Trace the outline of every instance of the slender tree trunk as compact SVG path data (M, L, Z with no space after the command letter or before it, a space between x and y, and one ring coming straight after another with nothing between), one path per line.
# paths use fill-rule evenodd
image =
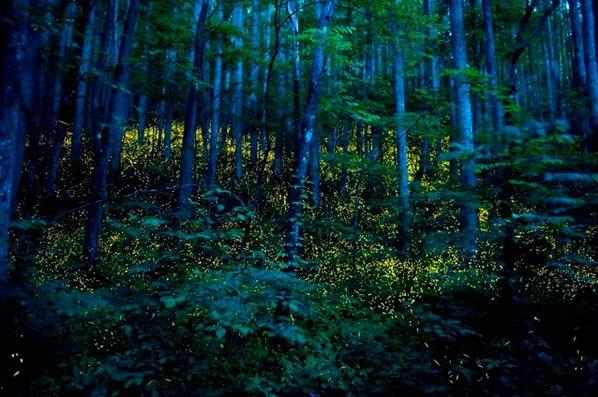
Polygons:
M21 63L23 72L20 77L20 92L22 111L26 121L25 133L17 133L16 138L13 179L12 210L16 212L18 202L21 198L20 192L25 166L25 154L26 142L28 137L39 139L39 134L33 134L34 122L36 83L36 75L39 69L37 61L39 59L38 35L30 23L28 25L26 41L28 46ZM33 145L32 141L29 146ZM4 46L0 45L0 49Z
M194 168L196 152L196 133L198 117L197 114L199 88L193 80L204 80L204 61L206 37L206 21L209 8L209 0L202 0L200 11L195 32L194 56L192 76L187 93L184 124L184 130L182 147L181 168L179 176L178 197L178 206L179 218L186 211L189 199L193 192L194 176Z
M449 149L453 152L453 146L459 143L458 130L458 124L459 126L456 102L456 82L454 77L450 77L449 81L450 103L450 134L449 139L451 148ZM459 161L455 157L451 157L449 164L449 170L450 182L453 184L457 183L458 179L459 169Z
M164 160L168 162L172 156L172 129L174 113L174 108L175 104L173 98L169 98L166 105L165 121L164 140L164 150L163 154L164 156Z
M461 209L462 237L465 250L471 255L476 249L477 219L477 203L474 196L476 185L475 162L473 157L474 147L474 139L470 85L462 76L458 76L456 82L456 103L461 146L465 156L461 161L461 185L463 192L469 196L464 199ZM463 9L462 0L450 0L450 16L452 39L452 49L455 69L462 71L468 67L467 58L467 50L465 30L463 19Z
M116 28L112 15L116 12L113 9L118 6L117 0L109 0L107 4L106 15L102 32L99 48L100 53L96 68L98 69L93 81L90 100L88 104L89 108L88 112L93 133L93 138L94 154L97 154L101 149L101 143L99 138L101 134L102 123L106 116L106 111L103 96L107 85L103 74L109 74L111 40L113 36L113 32Z
M75 97L75 111L73 131L71 147L71 160L74 165L78 165L81 161L82 149L82 134L85 121L86 100L89 82L88 75L92 60L93 53L94 33L94 28L97 11L96 0L91 0L85 17L87 21L84 32L84 36L82 45L81 58L77 79L77 85Z
M546 22L545 27L547 41L550 76L552 82L554 99L554 111L555 117L563 118L564 116L563 110L564 108L562 101L563 98L561 74L559 69L557 55L555 49L555 41L553 33L553 27L552 27L554 18L551 18Z
M137 106L137 117L138 121L137 132L137 141L139 145L143 145L145 138L145 132L147 128L147 121L148 101L148 97L145 92L140 94Z
M31 127L29 132L28 141L28 146L26 149L26 157L28 160L28 168L25 173L23 192L24 193L23 218L30 218L33 214L35 197L38 186L36 178L38 170L41 166L42 160L41 142L42 132L46 129L44 117L45 113L47 92L46 75L48 74L50 59L48 50L52 37L50 28L53 24L52 8L55 3L49 0L40 4L40 7L46 7L46 12L44 18L44 23L48 28L33 31L31 39L36 42L31 46L38 54L33 58L33 62L36 66L34 74L34 93L32 101L32 110L30 120Z
M503 125L503 108L498 96L497 66L496 62L494 34L494 27L492 9L490 0L482 0L482 6L485 46L486 70L489 78L491 91L490 96L490 101L492 109L493 130L495 138L498 135Z
M554 82L551 74L550 59L548 53L548 48L547 41L545 35L544 35L541 46L542 46L542 57L544 66L546 86L546 96L548 104L548 119L552 122L556 116L555 93Z
M163 140L164 149L163 153L165 161L170 161L172 154L172 128L175 103L175 82L173 81L175 72L174 67L175 66L177 53L173 50L167 50L166 59L168 67L166 78L166 93L167 97L166 102L164 126L164 142Z
M262 96L262 105L260 109L261 113L261 129L259 137L260 145L258 156L260 155L267 162L267 156L271 148L269 128L269 107L271 83L271 79L274 69L274 64L272 67L262 68L261 92ZM279 41L275 42L275 47L271 52L271 25L272 5L267 4L266 9L262 16L262 25L264 30L263 37L262 59L270 58L276 60L279 49ZM276 9L278 13L278 3Z
M65 134L65 127L62 123L58 123L59 117L64 100L63 95L64 84L63 75L66 63L68 49L72 46L77 5L74 3L69 3L64 13L64 20L58 49L56 71L54 86L52 92L50 124L51 133L48 138L50 146L47 171L46 188L45 194L47 199L54 201L56 195L59 164L61 157Z
M215 185L217 177L217 163L219 150L218 137L220 126L220 116L222 73L222 59L223 43L222 38L217 38L215 48L214 75L214 79L212 95L212 122L210 138L209 158L206 181L206 186L207 190L212 190ZM215 18L217 22L221 23L223 19L223 5L219 2L216 6Z
M586 66L584 50L584 39L582 21L580 14L579 0L568 0L571 34L571 43L572 47L571 60L571 70L572 86L575 92L576 98L584 98L586 94ZM570 110L573 128L583 138L584 144L584 150L587 151L587 147L585 147L588 125L588 116L584 107L571 105Z
M335 0L326 0L319 17L318 28L321 32L317 37L314 49L307 97L304 118L302 123L301 134L297 149L294 180L289 193L289 200L290 206L287 233L286 249L290 268L298 259L300 248L300 219L303 207L302 198L304 184L307 172L308 149L314 136L321 86L321 80L324 70L324 41L326 32L333 14Z
M582 24L582 20L580 16L579 0L568 0L572 43L573 48L572 61L573 80L574 86L579 89L586 85L586 69L584 49L584 38Z
M242 176L243 170L242 136L243 122L243 59L239 56L234 69L234 80L232 112L232 134L234 142L235 152L235 177L238 181ZM243 5L237 5L233 12L233 23L239 30L243 30L244 9ZM240 50L243 46L243 39L240 37L235 37L234 41L235 49Z
M288 12L291 17L293 38L292 44L293 62L293 126L295 146L297 146L300 138L301 118L300 88L301 76L300 46L298 37L299 33L299 16L301 3L300 0L294 1L292 0L288 2Z
M399 200L399 221L397 245L400 254L404 256L408 254L409 246L410 213L409 202L408 156L407 132L405 125L405 99L404 66L403 53L397 40L394 50L395 55L394 62L394 80L395 102L396 132L398 190Z
M252 122L250 128L250 162L254 165L258 159L258 152L259 130L257 121L258 117L258 100L257 96L258 86L259 66L257 62L256 62L251 66L249 79L250 81L251 92L248 101L248 105ZM252 48L256 50L259 48L260 14L260 0L253 0L251 14L252 12L251 44Z
M148 111L149 101L148 92L146 87L141 87L135 108L137 117L137 144L141 146L144 144L145 138L145 134L148 124ZM143 64L141 74L146 77L144 78L146 85L149 81L149 63L150 59L148 54L149 50L149 43L151 40L151 34L150 25L147 23L143 37ZM150 3L146 8L146 13L150 16L153 10Z
M586 136L587 148L590 153L595 153L598 149L598 65L596 52L595 19L591 0L581 0L582 4L583 22L584 50L585 54L587 79L587 90L590 101L591 131L587 138Z
M90 208L87 221L84 245L84 252L89 268L95 268L99 251L99 239L105 208L108 198L108 174L111 156L111 151L114 146L114 140L121 135L128 113L128 94L126 90L129 81L130 71L130 57L137 23L140 0L130 0L124 32L122 36L117 67L114 76L114 87L107 111L107 123L103 128L99 139L100 147L96 154L92 188L92 196L94 204Z
M1 85L0 108L0 293L4 292L2 285L7 283L8 277L9 230L12 211L12 199L14 183L15 161L19 135L26 135L26 122L22 106L20 79L24 72L22 63L28 48L27 35L28 12L30 5L29 0L13 0L11 10L10 8L12 25L2 52L2 66L0 78Z

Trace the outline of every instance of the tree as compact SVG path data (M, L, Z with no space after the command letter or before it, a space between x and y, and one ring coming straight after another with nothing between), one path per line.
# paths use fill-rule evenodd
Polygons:
M398 247L399 251L403 256L407 255L409 248L410 211L409 200L408 150L407 133L405 122L405 94L404 71L404 58L403 51L399 42L399 32L395 21L395 29L394 33L397 37L394 44L394 79L396 130L397 164L400 224L398 230L399 235L398 242Z
M584 52L586 64L586 74L587 90L590 101L591 129L591 134L585 139L588 143L588 150L593 153L597 151L596 142L598 139L598 65L596 53L596 39L595 18L591 0L581 0L582 5L583 25L584 47Z
M485 52L486 62L486 69L490 82L490 90L491 88L490 99L492 108L493 122L493 128L495 136L499 133L503 125L503 110L498 93L497 71L494 36L494 28L492 8L490 0L482 0L482 4L484 31Z
M209 0L202 0L199 14L195 31L193 69L187 93L185 109L184 130L182 149L182 154L178 188L178 204L177 206L179 213L186 209L190 198L194 189L194 179L195 149L197 118L197 111L199 91L199 83L203 78L205 46L206 42L206 23L209 7Z
M130 0L124 32L121 41L117 66L114 73L114 88L110 96L110 100L107 112L107 121L101 132L99 139L99 148L96 153L92 186L92 195L94 204L90 207L86 226L84 244L84 252L89 268L96 268L99 249L99 240L101 228L108 197L108 173L114 145L114 140L120 137L125 124L128 113L128 96L127 89L130 73L130 58L138 16L140 0Z
M13 23L2 49L3 58L0 73L2 94L0 98L0 289L4 290L1 285L8 281L9 230L12 212L12 200L14 183L15 161L17 147L16 143L20 135L25 135L27 122L23 113L21 91L21 82L20 77L24 72L22 61L27 50L28 24L28 12L30 5L28 0L13 0L10 9Z
M71 160L75 166L81 162L82 148L82 137L85 121L86 101L89 82L89 78L88 74L91 66L93 51L94 30L97 11L97 2L94 0L90 0L85 15L86 22L83 37L81 53L81 58L78 71L75 98L75 111L72 140L71 149Z
M222 81L222 65L223 39L220 37L216 39L215 51L216 51L214 63L214 79L212 91L212 118L209 151L209 159L206 178L206 184L207 190L212 190L216 182L217 174L217 165L219 150L218 138L220 130L220 120L221 116L220 112L222 91L221 87ZM223 3L217 3L215 13L215 22L220 24L223 20Z
M463 7L462 0L450 0L450 17L452 44L452 51L455 69L460 73L456 80L456 89L455 102L457 113L457 119L460 138L460 148L462 152L461 165L461 186L465 195L461 204L461 221L463 245L466 251L471 255L476 249L477 221L477 206L475 197L476 177L474 154L474 136L471 98L470 93L471 89L470 85L466 80L465 72L468 67L466 37L463 19Z
M293 182L289 192L289 200L290 206L288 219L286 249L289 264L297 263L300 247L300 234L301 216L303 205L302 201L303 189L307 172L308 149L314 136L316 125L317 110L321 91L321 79L324 72L324 41L327 29L333 15L335 0L327 0L319 13L318 28L320 32L316 37L316 41L313 51L313 56L306 102L299 139L297 143L294 175Z
M233 116L232 133L235 146L235 178L239 180L242 176L243 166L242 152L243 146L242 136L243 120L243 60L239 53L238 58L234 68L234 89L232 110ZM243 46L243 40L241 34L243 29L244 7L238 4L233 11L233 24L238 29L237 36L234 40L235 48L240 51Z

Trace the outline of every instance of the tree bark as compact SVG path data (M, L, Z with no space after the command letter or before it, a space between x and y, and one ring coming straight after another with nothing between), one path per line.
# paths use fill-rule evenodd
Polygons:
M486 66L486 70L489 79L491 92L490 95L490 101L492 109L492 115L494 138L498 135L503 125L503 108L498 96L498 89L497 72L494 35L494 27L492 9L490 0L482 0L482 8L484 32Z
M122 36L117 66L114 75L114 88L111 94L107 114L107 123L103 128L99 140L99 149L96 153L92 187L92 194L93 204L90 208L87 220L84 244L84 252L88 265L92 269L96 268L99 251L99 239L104 216L105 208L108 198L108 173L114 140L120 136L124 127L128 113L128 94L126 90L128 85L130 73L130 58L138 17L140 0L130 0L124 32Z
M314 135L321 88L321 80L324 70L324 41L327 29L333 14L335 0L326 0L319 18L318 27L320 31L317 36L313 54L306 105L297 149L295 171L292 185L289 192L289 201L290 205L287 230L286 252L290 269L299 258L300 244L301 217L303 206L302 197L305 180L307 172L308 150Z
M410 219L409 196L408 161L408 150L407 133L405 123L405 95L404 72L404 65L403 52L398 41L394 44L394 80L395 102L396 131L397 163L397 178L399 203L399 221L397 245L398 250L401 255L406 256L409 250L409 239ZM398 31L394 32L398 35Z
M214 73L214 78L212 94L212 122L210 138L209 158L206 181L206 186L207 190L212 190L216 182L217 176L217 165L219 150L218 140L220 125L220 116L222 73L222 62L223 42L222 38L217 38L215 48ZM216 6L215 18L217 22L221 23L223 19L223 5L219 2Z
M248 100L248 107L251 115L250 138L250 161L253 165L257 162L258 158L259 132L258 121L258 101L257 94L258 88L259 66L256 61L251 67L249 76L251 91ZM251 45L254 50L258 51L259 47L260 9L260 0L253 0L252 7L251 6L252 20Z
M94 33L94 28L97 11L96 0L91 0L85 17L87 20L85 27L81 53L81 59L77 77L77 85L75 97L75 111L71 149L71 161L75 166L79 164L81 160L82 150L82 136L85 119L86 101L89 82L88 75L92 60L93 53Z
M591 153L595 153L598 149L598 66L596 50L595 18L591 0L581 0L582 4L583 24L584 48L586 64L587 82L587 91L590 102L591 130L586 139L587 150Z
M232 111L232 134L234 142L235 152L235 177L238 181L242 176L243 170L242 136L243 122L243 59L239 56L234 68L234 81ZM244 10L243 5L237 5L233 12L233 23L241 32L243 28ZM237 50L241 50L243 46L243 39L239 36L234 38L234 45Z
M177 211L180 218L187 209L189 199L193 193L194 181L194 170L196 151L196 133L198 118L197 114L199 90L199 81L204 79L204 61L206 37L206 21L209 9L209 0L202 0L199 17L197 21L197 26L195 30L195 36L193 70L187 94L185 110L184 129L182 148L181 167L179 178Z
M48 132L49 152L49 156L47 166L47 173L45 197L52 203L55 199L57 187L58 169L65 137L65 126L63 121L59 119L64 101L63 94L65 82L63 80L68 50L72 46L77 5L74 3L69 3L65 10L63 24L58 48L55 74L53 77L54 81L53 85L51 103L50 123Z
M28 12L30 5L29 0L13 0L11 10L10 8L12 25L3 50L3 57L1 61L0 88L1 92L0 101L0 293L4 292L3 285L8 282L9 231L12 212L12 199L14 183L15 162L18 138L26 133L26 121L23 113L20 82L20 78L23 72L23 63L28 47L27 36Z
M300 138L301 118L301 107L300 94L301 72L300 45L298 38L299 34L299 25L300 1L294 1L290 0L288 4L288 11L291 18L293 39L292 43L293 69L293 129L295 146L297 146Z
M461 75L456 78L456 106L461 148L464 157L461 161L461 188L467 196L461 206L461 218L462 240L465 251L469 254L473 254L476 249L477 219L477 203L475 197L476 180L474 155L474 136L472 115L471 90L470 84ZM450 19L452 38L452 50L455 69L461 72L468 68L466 37L463 16L463 9L462 0L450 0Z

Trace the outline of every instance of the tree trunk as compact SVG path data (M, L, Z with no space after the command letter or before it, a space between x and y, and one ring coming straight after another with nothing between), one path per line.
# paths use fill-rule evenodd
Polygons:
M319 17L318 28L321 32L317 36L313 54L308 91L305 110L300 137L297 148L294 180L289 193L289 200L290 206L287 233L286 250L290 267L298 260L300 245L300 228L301 222L300 218L303 207L302 199L303 189L307 172L308 149L314 136L321 86L321 80L324 70L324 42L326 32L333 14L335 0L326 0Z
M242 176L243 170L242 146L243 112L243 59L239 56L234 69L234 87L232 109L232 133L235 150L235 177L238 181ZM244 9L243 5L237 5L233 12L233 25L242 31L243 27ZM235 48L240 51L243 46L243 39L239 36L234 39Z
M587 84L587 90L590 101L591 131L586 140L587 144L587 148L590 153L595 153L598 149L598 67L596 51L595 22L595 18L591 0L581 0L582 4L583 22L584 49L586 62Z
M164 125L164 142L163 140L164 150L163 154L165 161L170 161L172 153L172 129L175 101L175 82L173 81L175 72L174 67L176 63L176 59L177 53L173 50L168 50L166 54L167 67L166 82L166 93L167 97L166 101Z
M168 162L172 156L172 128L174 113L174 106L175 106L173 98L169 98L166 104L165 120L164 141L164 150L163 154L164 156L164 160Z
M494 139L498 135L503 125L503 108L498 96L497 70L496 61L494 35L494 28L491 4L491 0L482 0L482 6L484 34L486 65L486 70L489 79L491 92L490 95L490 103L491 103L493 118L492 116L493 125Z
M204 79L204 62L206 35L206 20L209 9L209 0L202 0L199 17L197 21L197 26L195 32L194 57L193 64L192 78L189 84L186 101L185 112L183 141L182 146L181 168L179 176L178 197L177 212L179 212L179 217L184 214L193 191L194 177L194 168L196 152L196 133L198 117L197 112L199 91L199 87L194 80L200 81Z
M221 87L222 79L222 63L223 41L220 37L216 39L214 67L214 78L212 96L212 122L210 138L209 158L206 181L206 186L207 190L212 190L216 182L217 176L217 163L219 150L218 137L220 126ZM215 14L216 22L221 23L223 19L223 5L218 2Z
M298 37L299 35L299 26L300 0L295 1L289 1L288 6L288 12L291 17L293 38L292 44L293 64L293 126L295 147L297 146L300 138L301 118L300 88L301 74L300 46Z
M542 57L544 66L546 86L545 96L547 100L548 104L548 118L551 122L555 119L556 115L555 92L554 83L551 73L550 61L546 35L544 35L541 46L542 46Z
M12 200L16 153L19 136L26 134L26 121L21 104L20 85L20 78L24 72L22 62L28 49L27 35L28 12L30 5L28 0L14 0L10 9L12 25L2 52L2 66L0 78L1 85L0 108L0 293L4 292L2 285L7 283L8 277L9 230L12 211Z
M258 101L257 94L258 86L259 66L258 62L254 62L250 70L250 80L251 92L248 101L248 105L251 116L250 137L250 162L254 165L258 159L258 143L259 139L258 114ZM259 48L260 12L260 0L253 0L252 9L252 19L251 46L257 52Z
M128 113L128 96L127 89L130 73L130 56L138 17L139 5L140 0L130 0L124 32L122 36L118 63L114 75L114 88L110 96L110 100L107 112L107 121L98 140L100 144L99 149L96 153L92 187L92 194L93 204L90 208L87 221L84 245L84 253L89 267L93 269L97 264L97 258L99 251L99 241L105 206L108 199L108 174L111 156L111 151L114 146L114 140L121 135Z
M139 145L143 145L145 138L145 132L147 128L147 121L148 101L148 97L145 92L140 94L137 107L137 117L138 121L137 132L137 141Z
M321 136L319 128L315 128L309 149L309 173L311 189L311 202L312 206L316 207L320 205L320 181L321 177L320 170L321 144Z
M394 80L395 102L397 162L397 166L399 205L399 221L397 247L400 254L404 256L408 254L409 246L410 213L409 202L408 156L407 132L405 125L405 99L404 66L403 53L397 40L394 50L395 54L394 63Z
M474 139L471 97L471 88L469 83L464 80L463 76L458 76L456 82L456 107L461 147L464 157L461 161L461 185L463 192L468 195L461 207L462 238L464 247L468 254L474 253L476 249L477 219L477 204L474 197L476 185L475 162L473 157L474 149ZM450 0L450 21L452 37L452 49L455 69L462 72L468 67L467 56L466 36L463 18L463 9L462 0Z
M73 131L71 147L71 161L75 166L79 164L81 160L82 150L82 134L85 121L86 100L89 80L88 75L92 60L93 53L94 33L94 28L97 11L96 1L91 0L86 16L87 22L85 27L81 53L81 59L77 79L77 85L75 97L75 111Z
M46 190L45 195L50 202L54 202L56 194L59 164L61 157L65 134L65 126L59 122L59 117L64 100L63 95L64 84L63 77L67 56L67 52L72 45L73 39L75 19L77 7L76 3L69 3L64 13L64 18L57 56L56 73L54 77L54 85L52 92L50 124L49 125L51 133L48 137L48 142L50 143L47 170Z
M100 142L102 123L106 116L105 102L103 98L107 85L103 74L108 74L110 63L109 57L112 37L116 28L112 15L116 12L113 9L118 6L117 0L109 0L107 4L106 15L102 32L99 51L100 55L96 67L98 71L95 76L93 81L88 113L93 133L93 140L94 154L97 154L101 149L101 142Z
M554 111L555 117L564 118L563 110L564 108L562 101L563 97L561 75L559 70L558 61L555 49L555 41L553 33L552 23L553 17L546 22L545 27L547 41L550 76L552 82L554 99Z

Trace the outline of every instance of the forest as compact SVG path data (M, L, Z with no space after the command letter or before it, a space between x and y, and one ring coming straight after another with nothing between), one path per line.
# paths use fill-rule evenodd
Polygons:
M0 11L0 396L597 396L598 389L598 0L3 0Z

